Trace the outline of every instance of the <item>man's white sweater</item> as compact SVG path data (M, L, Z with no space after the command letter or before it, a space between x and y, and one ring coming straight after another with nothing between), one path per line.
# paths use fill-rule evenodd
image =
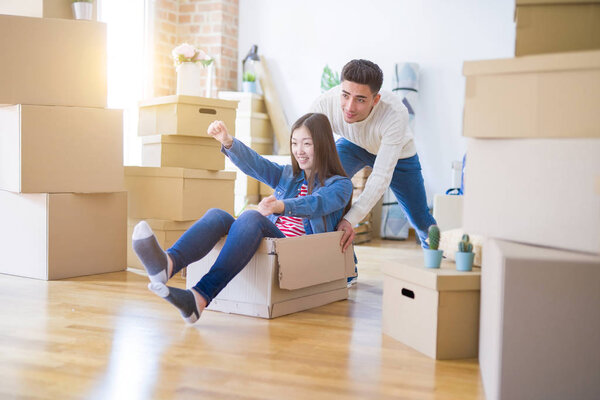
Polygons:
M376 156L372 172L367 181L363 191L344 218L354 226L362 220L370 211L381 197L389 185L398 160L414 156L416 152L412 133L407 130L408 120L408 112L400 97L388 91L380 91L381 97L379 102L374 106L366 120L349 124L344 121L341 105L341 87L337 86L322 94L313 104L311 108L313 112L323 113L328 117L332 125L333 132L343 137Z

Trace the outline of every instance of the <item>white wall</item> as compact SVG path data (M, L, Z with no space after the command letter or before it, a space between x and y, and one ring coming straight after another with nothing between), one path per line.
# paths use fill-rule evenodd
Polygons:
M269 59L269 67L286 115L290 123L309 110L311 103L320 93L320 77L325 63L339 72L346 62L354 58L365 58L377 63L385 73L383 89L392 90L394 64L400 62L418 62L421 68L420 90L415 129L416 142L430 204L435 193L441 193L452 185L451 161L462 159L466 144L462 136L462 114L464 94L463 60L514 57L515 28L513 20L514 0L323 0L240 0L239 17L239 47L240 63L252 44L258 44L260 53Z

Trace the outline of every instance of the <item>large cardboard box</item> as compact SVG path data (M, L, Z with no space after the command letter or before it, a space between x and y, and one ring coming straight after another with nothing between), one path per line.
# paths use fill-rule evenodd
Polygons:
M481 282L481 313L479 362L486 398L492 400L511 399L596 399L600 391L600 382L598 375L600 368L600 315L598 308L600 301L600 257L550 249L491 239L484 248L484 253Z
M552 54L483 61L465 62L463 72L466 77L466 87L463 124L464 136L484 138L539 138L600 137L600 114L597 109L600 102L600 51L590 51L556 54Z
M2 0L0 3L0 14L34 17L47 18L55 18L74 19L72 9L72 1L66 0ZM97 2L93 2L93 11L92 20L97 20Z
M219 208L233 214L235 172L213 171L167 167L158 168L152 167L125 167L125 187L129 193L128 200L128 214L130 218L141 219L160 219L178 221L189 221L201 218L209 208Z
M209 137L207 133L208 126L215 120L220 120L225 123L231 135L235 136L235 123L237 102L217 99L192 96L171 95L139 102L139 128L138 132L140 136L155 135L176 135Z
M511 140L469 139L467 145L467 159L465 171L465 188L463 218L463 229L469 233L532 244L585 252L600 253L600 197L595 194L595 178L600 171L600 139L515 139Z
M477 357L478 347L480 280L481 271L478 267L469 272L457 272L455 264L443 261L440 269L431 269L423 267L423 257L412 257L384 265L383 271L384 275L382 328L384 333L434 359L456 359Z
M19 194L0 190L0 246L3 256L0 262L0 273L47 280L66 278L124 270L126 265L127 196L126 192L112 193L80 194Z
M107 99L107 77L106 24L97 22L47 18L35 18L6 15L0 15L0 43L0 53L2 57L0 64L0 104L23 104L52 105L105 108Z
M238 103L237 110L238 114L247 113L267 113L267 111L263 96L258 94L247 92L242 92L222 91L218 93L218 98L221 99L233 101L237 101Z
M532 54L577 51L593 49L600 49L600 1L596 0L517 0L515 13L516 35L515 56L522 56Z
M269 238L264 239L254 256L241 272L227 285L206 309L265 318L272 318L316 307L348 298L347 277L354 275L353 248L349 247L344 254L340 248L341 231L279 239ZM208 272L222 249L225 239L223 239L204 258L187 266L186 288L191 288Z
M0 189L21 193L92 192L112 192L124 190L123 179L123 156L122 111L108 109L54 106L16 105L0 106Z
M171 247L196 221L174 221L151 219L147 219L145 220L152 229L160 246L165 251ZM132 247L132 236L134 227L142 220L138 219L133 219L129 218L127 226L127 266L133 268L144 269L143 265L135 253Z
M222 170L225 166L225 156L220 150L222 145L214 138L171 135L142 136L142 162L143 166L157 167L175 167L212 170Z

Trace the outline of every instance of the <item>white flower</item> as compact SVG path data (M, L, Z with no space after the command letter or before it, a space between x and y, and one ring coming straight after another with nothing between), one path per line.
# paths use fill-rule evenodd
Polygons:
M196 49L192 46L186 43L183 43L175 48L172 52L174 58L179 57L177 56L181 55L186 58L192 59L196 53Z

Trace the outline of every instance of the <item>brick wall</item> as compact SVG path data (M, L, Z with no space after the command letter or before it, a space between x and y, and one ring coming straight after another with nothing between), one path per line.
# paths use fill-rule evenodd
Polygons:
M216 90L237 90L238 58L238 0L152 0L153 8L151 8L153 37L152 47L154 55L153 82L154 96L161 96L175 94L176 86L176 74L171 57L171 50L180 43L186 42L203 50L215 59L214 65L213 90L212 96L216 96ZM202 71L206 74L209 70Z

